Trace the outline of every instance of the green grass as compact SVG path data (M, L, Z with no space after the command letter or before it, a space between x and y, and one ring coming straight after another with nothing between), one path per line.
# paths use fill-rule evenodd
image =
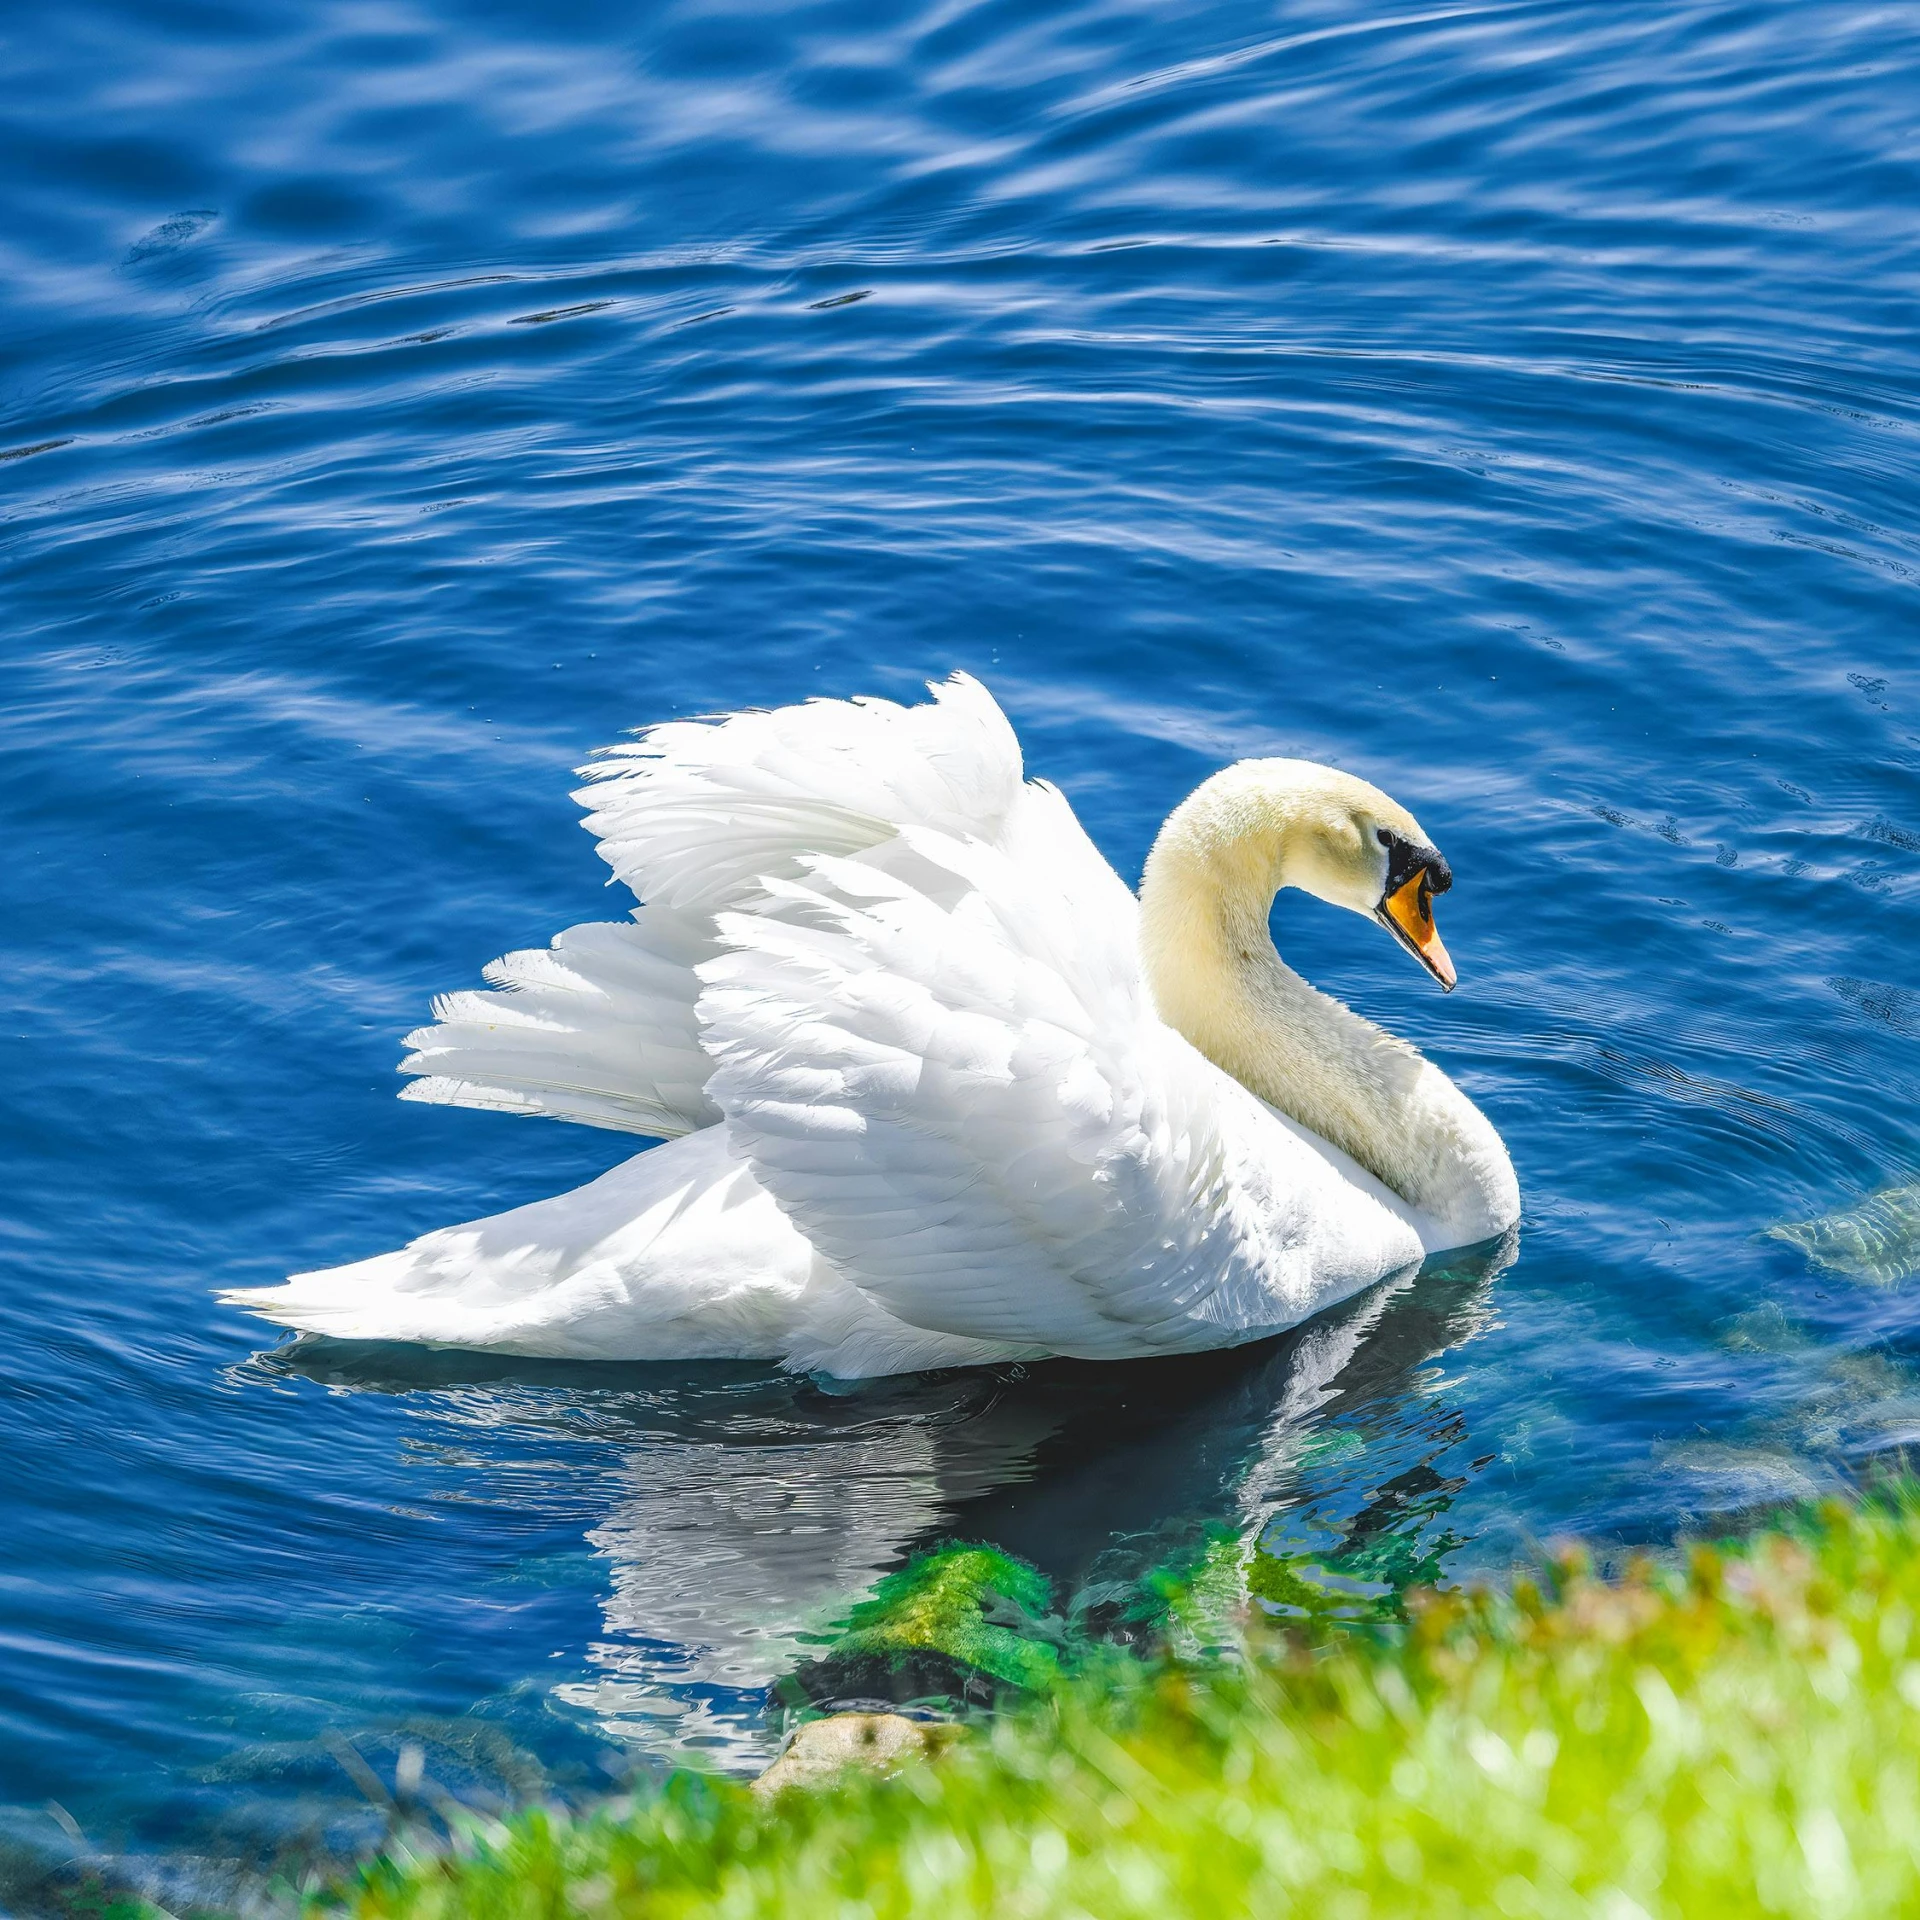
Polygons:
M879 1920L889 1915L1098 1916L1464 1915L1699 1916L1745 1913L1882 1916L1920 1910L1920 1497L1905 1492L1849 1508L1834 1504L1736 1548L1696 1549L1685 1569L1642 1567L1609 1584L1566 1561L1546 1584L1492 1597L1410 1593L1399 1620L1250 1627L1241 1658L1148 1666L1119 1655L1086 1658L1055 1687L926 1763L762 1803L740 1786L691 1775L586 1820L532 1811L439 1857L386 1859L330 1898L360 1920L693 1915Z

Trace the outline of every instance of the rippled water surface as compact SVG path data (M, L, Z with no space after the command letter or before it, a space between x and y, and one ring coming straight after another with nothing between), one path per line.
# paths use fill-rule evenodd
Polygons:
M1205 5L655 6L367 1L68 5L12 21L0 118L5 1058L0 1467L0 1905L84 1835L183 1884L368 1831L338 1740L386 1770L408 1740L456 1793L581 1792L688 1749L752 1766L768 1683L847 1596L941 1538L995 1539L1081 1593L1224 1519L1375 1577L1471 1577L1564 1530L1642 1542L1854 1476L1920 1434L1920 646L1916 646L1920 30L1910 9L1828 4ZM286 1350L210 1297L575 1184L626 1154L621 1136L393 1102L397 1038L493 955L618 910L567 793L587 751L644 720L829 692L902 695L956 666L978 673L1130 879L1167 808L1230 757L1295 752L1365 771L1415 809L1459 875L1444 916L1463 986L1447 1000L1371 927L1290 895L1275 928L1297 965L1436 1054L1505 1132L1528 1200L1515 1264L1438 1270L1277 1345L1199 1362L904 1380L841 1393L751 1367L559 1368L360 1348Z

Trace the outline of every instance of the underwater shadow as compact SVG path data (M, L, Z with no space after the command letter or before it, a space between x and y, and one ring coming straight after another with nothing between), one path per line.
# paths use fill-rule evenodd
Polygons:
M587 1650L597 1677L555 1690L612 1736L652 1751L694 1742L724 1757L757 1729L767 1691L872 1582L934 1547L957 1540L990 1544L1038 1567L1066 1605L1081 1605L1189 1552L1208 1536L1276 1533L1366 1577L1434 1576L1454 1540L1438 1523L1467 1474L1464 1423L1429 1386L1430 1363L1486 1325L1493 1282L1514 1257L1511 1236L1381 1284L1285 1334L1232 1350L1124 1363L1061 1361L830 1384L750 1363L557 1363L308 1337L255 1358L247 1368L345 1390L421 1397L436 1420L458 1428L528 1428L597 1441L612 1450L616 1499L586 1537L607 1565L603 1638Z

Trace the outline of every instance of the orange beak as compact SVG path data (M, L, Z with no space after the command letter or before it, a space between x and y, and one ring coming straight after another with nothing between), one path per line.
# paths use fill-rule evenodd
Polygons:
M1453 991L1457 978L1455 967L1435 927L1432 912L1432 880L1428 869L1421 867L1394 892L1383 899L1375 916L1413 953L1446 991Z

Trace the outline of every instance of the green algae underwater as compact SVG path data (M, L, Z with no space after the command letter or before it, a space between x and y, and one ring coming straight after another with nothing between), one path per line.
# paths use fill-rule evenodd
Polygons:
M1862 1499L1794 1510L1755 1535L1634 1562L1608 1580L1572 1549L1501 1591L1404 1590L1351 1602L1302 1571L1279 1611L1243 1596L1282 1574L1216 1540L1159 1589L1159 1643L1143 1654L1049 1614L1046 1583L1004 1553L957 1545L881 1581L820 1660L844 1675L939 1653L952 1673L987 1675L999 1704L934 1759L763 1799L740 1785L689 1771L586 1817L534 1808L506 1821L456 1820L449 1845L398 1831L382 1859L307 1904L357 1920L545 1919L557 1915L1002 1916L1332 1915L1689 1916L1724 1913L1883 1915L1920 1905L1920 1485L1904 1480Z

